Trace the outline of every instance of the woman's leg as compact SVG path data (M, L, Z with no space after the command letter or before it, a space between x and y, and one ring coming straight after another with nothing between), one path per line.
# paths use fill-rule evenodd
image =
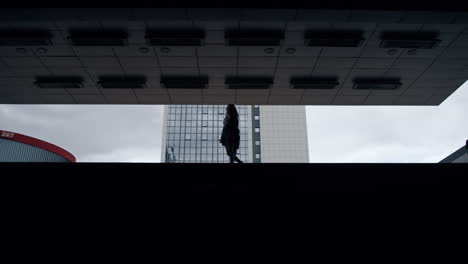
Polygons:
M237 149L236 151L235 146L233 146L232 149L232 155L234 160L239 163L243 163L236 155Z
M231 146L227 145L225 147L227 155L228 155L230 159L230 163L233 163L234 162L233 159L231 152L230 147Z
M236 155L234 158L236 162L241 163L243 163Z

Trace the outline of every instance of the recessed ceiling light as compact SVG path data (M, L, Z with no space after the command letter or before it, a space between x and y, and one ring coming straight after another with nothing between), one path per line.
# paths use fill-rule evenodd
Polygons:
M160 50L162 53L169 53L170 52L170 48L166 47L161 47Z
M140 53L144 53L145 54L149 52L149 49L146 47L141 47L138 49Z
M27 50L24 48L16 48L16 51L21 54L23 54L27 53Z
M40 54L46 54L47 53L47 49L45 48L37 48L36 51Z
M205 32L201 29L190 29L186 28L176 29L171 29L167 28L165 29L148 29L145 36L146 42L149 46L200 46L204 45Z
M286 53L290 54L294 54L296 51L296 49L294 48L287 48L286 51Z
M391 55L395 55L397 53L397 49L389 49L387 52L387 54Z
M411 49L407 51L407 54L410 55L416 55L417 54L417 50L415 49Z
M284 38L284 31L275 29L270 30L248 29L239 30L237 29L227 29L225 32L225 41L228 46L280 46Z
M265 47L264 52L268 54L272 54L274 51L274 49L272 48L266 48Z

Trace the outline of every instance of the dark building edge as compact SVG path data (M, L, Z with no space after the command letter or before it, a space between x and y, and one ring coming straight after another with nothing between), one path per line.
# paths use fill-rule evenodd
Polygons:
M467 139L465 146L464 146L459 149L442 160L441 159L440 163L451 163L460 158L461 156L466 155L468 154L468 141Z
M3 171L14 171L14 174L8 174L3 177L9 192L111 192L119 191L128 192L143 192L172 193L185 200L194 198L193 193L205 193L212 201L214 197L233 199L241 198L267 200L308 200L326 207L443 207L467 207L466 191L468 186L468 178L463 174L468 168L467 164L291 164L170 164L114 163L56 163L52 164L34 163L2 163L0 167Z
M320 9L356 9L379 10L426 10L449 11L462 11L467 10L468 3L465 1L454 0L438 1L412 0L375 1L371 0L357 0L353 1L343 0L313 1L299 0L281 1L277 0L271 1L259 1L261 0L251 1L244 0L236 1L227 1L204 0L197 1L195 6L194 1L185 0L163 1L156 1L144 0L138 2L138 8L145 8L149 7L158 8L205 8L209 7L216 8L297 8ZM111 2L104 0L83 0L76 4L76 7L80 6L86 8L108 8L110 3L113 8L131 8L131 2ZM56 7L58 2L53 0L46 0L39 2L30 0L25 2L5 2L3 6L25 9L24 5L34 8L51 8ZM5 12L11 12L11 10L5 10Z

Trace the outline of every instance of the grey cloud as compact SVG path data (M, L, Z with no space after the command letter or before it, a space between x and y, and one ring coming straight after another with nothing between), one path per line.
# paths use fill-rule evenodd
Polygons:
M307 106L307 113L309 149L310 162L438 162L461 147L468 137L468 83L466 83L439 106Z
M76 156L78 161L95 162L130 161L147 161L160 162L163 115L163 106L151 106L101 105L0 105L0 129L21 133L44 140L62 147L66 149Z

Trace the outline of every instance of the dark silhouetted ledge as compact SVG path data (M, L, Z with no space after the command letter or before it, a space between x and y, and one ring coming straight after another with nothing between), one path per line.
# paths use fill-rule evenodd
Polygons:
M118 191L173 192L182 194L190 192L217 193L237 193L246 194L248 198L301 200L314 200L337 204L353 204L370 203L383 206L428 205L453 206L466 206L465 198L467 187L466 164L174 164L152 163L1 163L2 175L6 180L9 191L51 191L55 192L82 191Z

